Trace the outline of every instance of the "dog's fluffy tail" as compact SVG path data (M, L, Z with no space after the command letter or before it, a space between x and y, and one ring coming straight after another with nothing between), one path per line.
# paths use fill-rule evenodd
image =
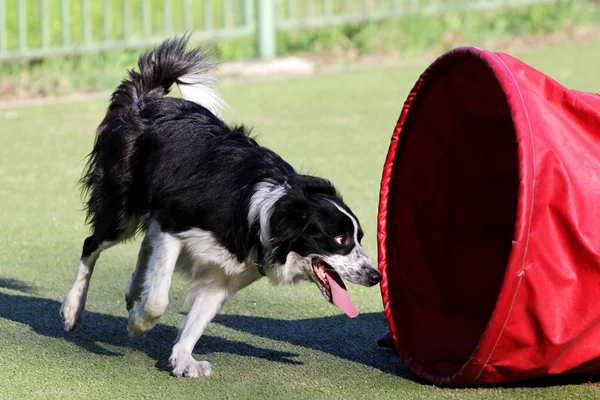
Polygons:
M98 127L94 147L89 155L85 171L80 181L84 196L89 195L87 202L87 221L93 224L100 237L110 231L113 236L123 232L136 221L136 216L145 206L144 199L139 197L142 191L133 184L140 157L137 138L144 132L143 125L131 123L139 116L139 111L144 109L144 103L165 96L173 84L178 84L185 98L198 103L219 117L219 109L225 105L210 85L216 80L209 72L216 66L204 48L186 51L189 35L179 38L174 38L164 42L152 51L141 55L138 62L139 71L130 70L128 76L114 91L105 117Z
M113 93L107 114L97 130L97 134L100 134L108 122L119 112L126 108L131 107L146 99L163 97L167 94L173 84L177 83L184 98L199 104L220 118L220 110L227 106L212 87L216 80L209 72L216 67L216 62L212 61L209 53L202 46L188 52L186 48L189 38L189 34L180 38L175 38L167 40L153 50L145 53L140 56L138 63L139 72L132 70L128 71L130 77L122 81Z

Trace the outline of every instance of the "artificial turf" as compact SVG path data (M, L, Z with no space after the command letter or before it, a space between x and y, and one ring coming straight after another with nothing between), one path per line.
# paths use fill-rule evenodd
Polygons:
M0 398L108 398L223 398L498 399L600 398L599 386L568 384L534 387L442 389L412 379L393 351L375 346L375 339L387 330L379 289L349 286L350 293L361 314L352 320L324 301L316 286L307 283L291 287L275 287L262 280L234 296L210 325L196 347L195 356L213 363L213 377L196 379L172 378L166 362L182 318L185 282L176 278L171 291L169 311L146 337L131 339L127 337L124 295L135 261L139 240L106 251L99 260L92 281L84 322L76 332L64 333L58 312L60 299L72 282L83 239L87 234L77 182L94 139L94 133L108 102L107 100L0 109ZM380 68L300 78L223 84L219 91L233 108L225 114L226 121L253 126L259 141L278 152L300 170L330 178L360 219L365 232L364 245L372 257L376 258L376 214L381 170L392 130L409 90L427 63L417 65ZM600 92L600 41L543 48L522 53L517 56L571 88Z

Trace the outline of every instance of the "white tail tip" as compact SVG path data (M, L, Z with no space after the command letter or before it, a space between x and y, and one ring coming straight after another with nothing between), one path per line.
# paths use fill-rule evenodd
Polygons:
M228 108L228 106L211 86L217 81L214 76L206 74L187 74L177 79L179 89L185 99L203 106L216 116L221 119L221 111Z

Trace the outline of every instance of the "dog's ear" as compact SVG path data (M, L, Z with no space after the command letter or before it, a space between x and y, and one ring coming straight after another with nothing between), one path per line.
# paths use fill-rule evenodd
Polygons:
M307 175L297 175L292 178L290 182L292 186L298 188L303 192L305 196L310 197L316 195L339 196L335 188L331 182L325 179L313 176Z
M274 248L283 242L288 241L299 234L305 229L308 219L308 200L302 197L292 198L282 198L275 206L270 220L271 224L271 236L270 241Z
M303 196L285 196L276 203L270 219L271 230L270 234L269 247L273 250L270 258L274 261L284 262L286 257L296 240L301 235L308 225L310 216L309 213L309 201Z

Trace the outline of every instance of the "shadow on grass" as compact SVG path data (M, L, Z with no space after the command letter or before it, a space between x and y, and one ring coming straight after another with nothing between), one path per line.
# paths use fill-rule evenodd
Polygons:
M405 370L395 353L388 349L378 348L375 344L376 338L384 328L385 322L381 313L369 313L352 320L342 315L331 317L288 321L269 318L233 315L220 315L215 318L214 322L239 331L316 350L391 373L405 375ZM0 293L0 318L28 325L37 333L44 336L63 339L73 343L92 353L111 356L122 356L118 351L109 350L103 346L131 348L146 353L150 358L157 360L156 367L162 370L169 370L167 361L178 332L175 327L159 324L144 338L129 338L127 334L127 318L87 311L82 324L74 332L64 332L59 314L60 301L25 295ZM246 343L204 334L199 341L197 353L205 355L217 352L264 359L283 364L303 364L294 359L299 354L255 347ZM35 289L16 280L2 279L0 287L31 293Z
M414 381L424 383L407 372L394 350L377 347L374 341L387 327L382 313L366 313L352 319L340 314L332 317L286 320L264 317L218 314L212 322L241 332L323 352L340 358L372 367ZM109 350L102 345L134 349L145 353L155 361L158 369L170 371L167 362L178 329L159 323L145 338L128 338L126 328L127 318L86 311L84 323L73 332L65 332L58 312L61 304L57 301L28 295L0 293L0 318L28 325L39 335L67 340L92 353L111 356L122 356L116 351ZM204 355L217 352L263 359L284 364L303 364L294 359L298 354L260 348L238 341L233 341L210 335L203 335L199 342L200 353ZM600 387L600 376L556 376L501 386L507 388L539 388L582 383ZM0 288L35 294L35 288L17 280L0 277Z
M213 321L224 326L243 332L270 339L283 341L299 346L306 347L325 352L341 358L367 365L412 381L428 385L430 384L409 373L400 360L395 350L377 347L375 343L377 337L387 329L384 316L380 313L360 314L355 320L342 315L324 318L315 318L299 320L282 320L261 317L230 315L217 315ZM600 386L600 375L559 375L502 385L497 387L514 388L539 388L579 384L585 384L595 386Z
M341 314L329 317L288 320L251 316L227 315L218 315L214 318L213 322L238 331L319 351L354 362L360 363L380 370L384 372L402 376L408 378L407 372L394 350L378 347L375 341L387 328L383 313L364 313L353 319Z
M0 293L0 317L9 320L28 325L37 333L44 336L56 338L62 338L79 346L92 353L111 356L123 356L119 352L106 349L103 345L131 348L146 353L150 358L157 360L156 367L162 370L170 370L167 361L178 332L175 327L159 324L146 336L142 338L130 338L127 334L127 318L86 311L83 323L74 332L67 332L62 329L62 321L59 315L60 302L37 297ZM293 359L299 355L292 353L260 348L241 342L228 340L215 336L203 335L199 344L202 355L207 355L213 352L227 353L256 358L260 358L275 362L286 364L302 364Z
M12 278L0 277L0 288L3 288L22 292L27 293L34 293L36 292L35 288L25 283L18 280Z

